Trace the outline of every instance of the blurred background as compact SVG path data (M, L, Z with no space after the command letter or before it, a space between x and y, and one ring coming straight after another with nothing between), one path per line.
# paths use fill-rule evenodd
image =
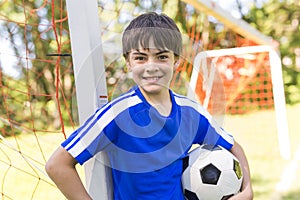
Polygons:
M211 10L204 6L201 1L182 0L143 0L127 1L99 0L97 4L103 46L105 69L109 100L128 89L132 84L131 78L127 76L121 51L120 37L123 29L131 19L140 14L149 11L164 12L175 20L185 38L184 50L180 67L176 71L172 86L174 91L186 96L193 69L193 60L198 53L205 51L264 45L269 45L279 53L281 61L286 110L287 120L289 130L288 134L290 145L286 147L291 153L289 158L282 157L280 152L276 117L274 102L273 83L272 77L269 54L265 52L247 53L236 55L226 55L207 58L207 63L213 63L217 70L207 106L208 110L216 117L222 115L222 124L244 147L250 163L255 199L261 200L272 199L300 199L300 187L298 183L300 179L300 129L297 123L300 110L300 2L296 0L251 0L209 1ZM0 199L65 199L45 173L44 168L45 162L57 146L79 125L73 69L70 35L66 2L62 0L43 1L39 0L0 0L0 156ZM207 96L207 74L203 71L198 71L195 92L200 103L204 103ZM79 167L83 179L84 177L83 168Z

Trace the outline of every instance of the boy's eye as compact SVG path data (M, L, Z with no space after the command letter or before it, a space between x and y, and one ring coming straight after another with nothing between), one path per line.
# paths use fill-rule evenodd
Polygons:
M137 61L142 61L147 59L143 56L136 56L132 58Z
M168 56L166 55L160 55L159 58L160 60L164 60L168 59Z

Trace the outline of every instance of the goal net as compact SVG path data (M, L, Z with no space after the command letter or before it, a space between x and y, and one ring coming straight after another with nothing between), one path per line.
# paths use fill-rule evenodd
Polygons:
M175 74L172 84L174 91L194 98L206 107L216 117L220 117L220 124L225 114L243 114L257 110L276 108L274 102L275 96L273 88L274 80L271 71L270 52L264 51L238 53L233 50L222 55L210 50L219 49L229 49L246 46L257 46L255 42L246 39L209 14L198 9L189 1L150 1L146 0L132 1L120 1L100 0L96 1L97 13L97 19L84 21L79 21L89 17L88 11L82 9L76 18L71 19L66 8L66 2L58 0L46 1L31 1L9 0L0 2L1 11L0 18L0 103L0 199L65 199L46 174L44 168L45 162L56 148L79 124L82 108L78 108L78 95L81 86L75 85L74 64L78 59L84 62L95 62L82 55L74 55L70 46L77 42L70 40L70 32L79 31L69 29L69 23L79 24L84 23L88 25L98 20L98 24L85 32L94 32L96 38L101 35L101 45L91 49L94 54L103 52L102 60L105 70L103 77L107 87L97 89L106 91L99 95L95 101L111 99L130 88L133 83L124 68L124 61L122 57L120 40L123 28L127 25L129 21L141 13L149 11L163 12L174 18L181 30L184 38L184 50L180 65ZM93 79L95 85L100 83Z
M66 136L77 124L76 111L72 112L72 104L71 100L74 95L73 71L70 54L67 16L64 1L29 1L9 0L0 2L0 106L0 199L6 200L29 199L65 199L54 184L47 176L44 169L45 163L53 151Z

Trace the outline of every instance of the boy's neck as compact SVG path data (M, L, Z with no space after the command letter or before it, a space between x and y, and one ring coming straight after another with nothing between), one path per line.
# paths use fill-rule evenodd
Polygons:
M152 106L157 109L158 112L163 116L169 116L170 112L171 114L172 106L172 101L170 95L169 90L162 92L158 94L149 94L144 92L142 88L141 91L147 102Z

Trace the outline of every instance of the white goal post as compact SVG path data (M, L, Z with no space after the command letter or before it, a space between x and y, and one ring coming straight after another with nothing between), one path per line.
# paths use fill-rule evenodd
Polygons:
M100 25L98 17L98 7L97 0L90 0L86 1L78 0L66 0L68 15L71 45L74 74L75 80L77 105L79 116L79 123L81 124L102 105L107 102L107 90L102 43L100 33ZM106 154L101 153L96 155L96 158L92 158L84 165L85 169L86 188L93 199L112 200L113 194L111 175L111 169L102 162L99 161L107 158Z
M201 71L207 71L207 65L206 59L213 57L236 55L267 52L269 55L269 60L270 64L273 94L275 112L276 116L276 120L278 136L279 147L282 158L286 159L290 159L291 155L289 133L286 111L286 106L284 90L284 85L282 75L282 66L280 56L271 46L261 45L259 46L254 46L234 48L225 49L217 50L204 51L197 54L194 60L193 64L193 68L190 82L190 86L188 90L188 96L191 98L195 98L195 90L199 73ZM210 92L213 86L214 72L217 70L212 70L216 67L213 64L209 67L213 69L209 72L203 74L205 80L207 80L208 87L208 91L206 91L206 95L203 103L205 108L208 106L208 102L210 98L211 93ZM199 69L201 65L202 69Z

